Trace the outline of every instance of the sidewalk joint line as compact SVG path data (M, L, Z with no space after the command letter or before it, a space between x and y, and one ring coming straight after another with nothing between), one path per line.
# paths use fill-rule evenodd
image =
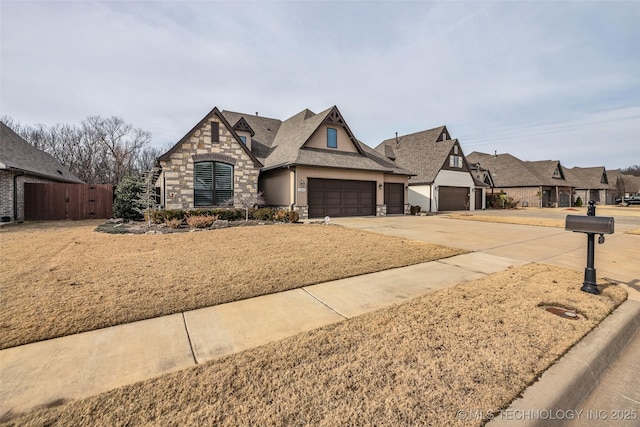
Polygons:
M186 321L185 315L183 311L182 313L183 321L188 340L193 359L195 364L198 365L198 363L193 346L190 336Z
M308 291L305 287L303 287L299 289L301 289L313 298L326 307L337 314L342 317L346 320L350 319L344 315L336 310L332 307L327 304Z
M451 259L449 258L446 258L442 259L434 260L434 262L437 262L443 265L459 268L463 270L479 274L482 274L486 276L491 273L488 273L471 269L465 267L460 265L450 263L442 262L446 259ZM476 253L474 252L469 252L472 253ZM504 269L506 270L506 266Z
M491 247L490 248L482 249L473 252L484 252L490 250L516 245L524 243L534 242L533 241L545 239L551 237L559 236L563 234L563 233L558 232L560 233L556 233L545 236L536 237L531 239L515 242L508 243Z

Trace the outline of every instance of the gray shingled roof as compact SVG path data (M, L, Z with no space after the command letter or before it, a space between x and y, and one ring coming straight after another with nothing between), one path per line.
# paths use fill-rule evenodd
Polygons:
M302 111L288 119L283 121L277 134L272 144L273 150L265 160L265 168L270 169L276 167L288 165L300 164L298 157L302 147L326 118L333 107L318 114L315 114L307 109Z
M612 189L615 185L615 177L612 179L607 175L608 184L601 183L602 174L607 172L603 166L598 167L590 167L586 168L576 167L567 170L568 179L571 183L572 186L578 189Z
M395 156L395 163L407 170L413 172L416 176L410 178L409 184L429 184L433 183L438 173L447 159L450 152L457 139L447 139L443 141L439 140L444 131L448 134L444 125L440 127L385 140L374 149L382 155L393 153Z
M193 133L205 123L210 117L215 115L232 134L238 141L241 147L249 156L253 161L256 166L262 166L263 164L247 146L240 141L238 136L225 116L224 117L217 107L215 107L206 115L188 132L184 135L182 139L175 144L166 152L158 158L161 161L168 161L172 153L173 153L187 141Z
M359 153L351 153L327 149L308 148L303 146L318 128L337 107L333 106L317 114L307 109L282 122L277 134L272 143L272 151L265 160L265 169L272 169L285 166L300 165L342 168L347 169L372 170L405 175L412 175L409 171L402 168L382 156L355 138L346 125L345 128Z
M470 164L474 164L479 163L481 168L489 170L496 187L519 187L542 186L572 186L566 179L552 177L556 167L562 168L559 161L552 160L525 162L509 154L501 154L495 155L477 152L473 152L466 156L467 160Z
M284 121L276 119L229 111L223 111L219 113L232 129L240 119L244 119L254 132L251 142L251 152L264 166L263 170L269 170L288 166L301 165L362 170L370 170L403 175L412 175L412 173L391 161L356 139L346 123L342 124L358 152L352 153L326 149L308 148L303 146L324 121L331 115L339 114L337 107L333 106L318 114L306 109ZM183 140L207 118L218 111L215 107L201 122L185 136ZM182 139L168 152L162 155L161 159L165 158L182 143Z
M622 174L621 175L626 193L627 192L631 194L640 194L640 177L632 175Z
M74 175L51 155L34 147L18 135L1 121L0 123L1 132L0 135L0 169L5 169L22 171L30 174L43 177L60 182L77 183L85 183Z
M566 177L565 170L557 160L544 160L540 161L524 161L525 166L533 173L539 177L542 185L551 186L571 186L571 184ZM555 178L554 174L557 168L561 176Z
M250 125L255 134L251 139L251 150L256 157L264 164L264 160L270 153L273 141L279 129L282 122L280 120L271 118L235 112L225 110L221 113L233 127L242 117Z

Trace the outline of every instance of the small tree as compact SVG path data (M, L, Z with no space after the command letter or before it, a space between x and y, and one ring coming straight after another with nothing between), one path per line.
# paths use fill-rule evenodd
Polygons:
M576 200L575 205L577 207L582 207L583 203L583 202L580 196L578 196Z
M265 200L263 196L263 192L260 192L256 194L248 194L238 195L231 199L226 203L229 205L240 205L245 211L245 221L248 222L249 214L249 210L257 206L265 205Z
M114 216L120 218L131 220L138 220L143 218L143 213L147 206L143 199L145 188L145 183L139 176L124 176L116 188L115 193L115 198L113 206Z
M506 194L502 189L499 194L498 197L501 203L503 210L505 207L505 205L507 201L507 196Z
M150 169L143 172L140 178L143 183L143 191L140 197L140 202L144 207L144 209L147 213L148 225L151 226L151 210L157 208L158 204L156 201L156 191L155 184L161 170L159 166L155 166Z

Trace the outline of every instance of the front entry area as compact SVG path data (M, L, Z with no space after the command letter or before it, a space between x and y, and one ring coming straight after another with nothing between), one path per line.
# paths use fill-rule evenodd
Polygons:
M374 216L376 213L376 181L370 181L342 180L331 179L308 178L308 194L309 218L321 218L326 216L335 217L362 216Z

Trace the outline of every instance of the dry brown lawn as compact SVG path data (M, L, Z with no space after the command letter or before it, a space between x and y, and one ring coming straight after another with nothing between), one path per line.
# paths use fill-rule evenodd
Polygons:
M2 251L0 255L2 308L0 312L0 349L41 340L238 300L332 280L449 257L466 251L334 226L312 225L280 225L243 227L187 233L155 235L117 235L93 232L98 222L37 223L0 229Z
M458 410L489 414L504 408L554 362L626 298L626 291L616 286L602 283L603 293L596 296L579 291L582 272L543 265L529 264L431 294L400 305L374 312L185 370L128 386L61 406L37 411L12 421L10 425L230 425L428 425L432 426L483 425L483 419L457 419ZM562 318L539 308L546 303L576 309L584 318L576 321Z
M448 213L448 217L454 219L474 221L484 222L539 226L561 228L565 228L565 218L545 218L523 217L510 216L488 215L478 215L463 213ZM635 217L640 216L640 210L637 211L622 207L598 207L597 211L599 215L611 215L615 214L621 216L628 216ZM626 231L625 234L640 235L640 229L633 229L635 230ZM574 213L579 214L580 212Z

